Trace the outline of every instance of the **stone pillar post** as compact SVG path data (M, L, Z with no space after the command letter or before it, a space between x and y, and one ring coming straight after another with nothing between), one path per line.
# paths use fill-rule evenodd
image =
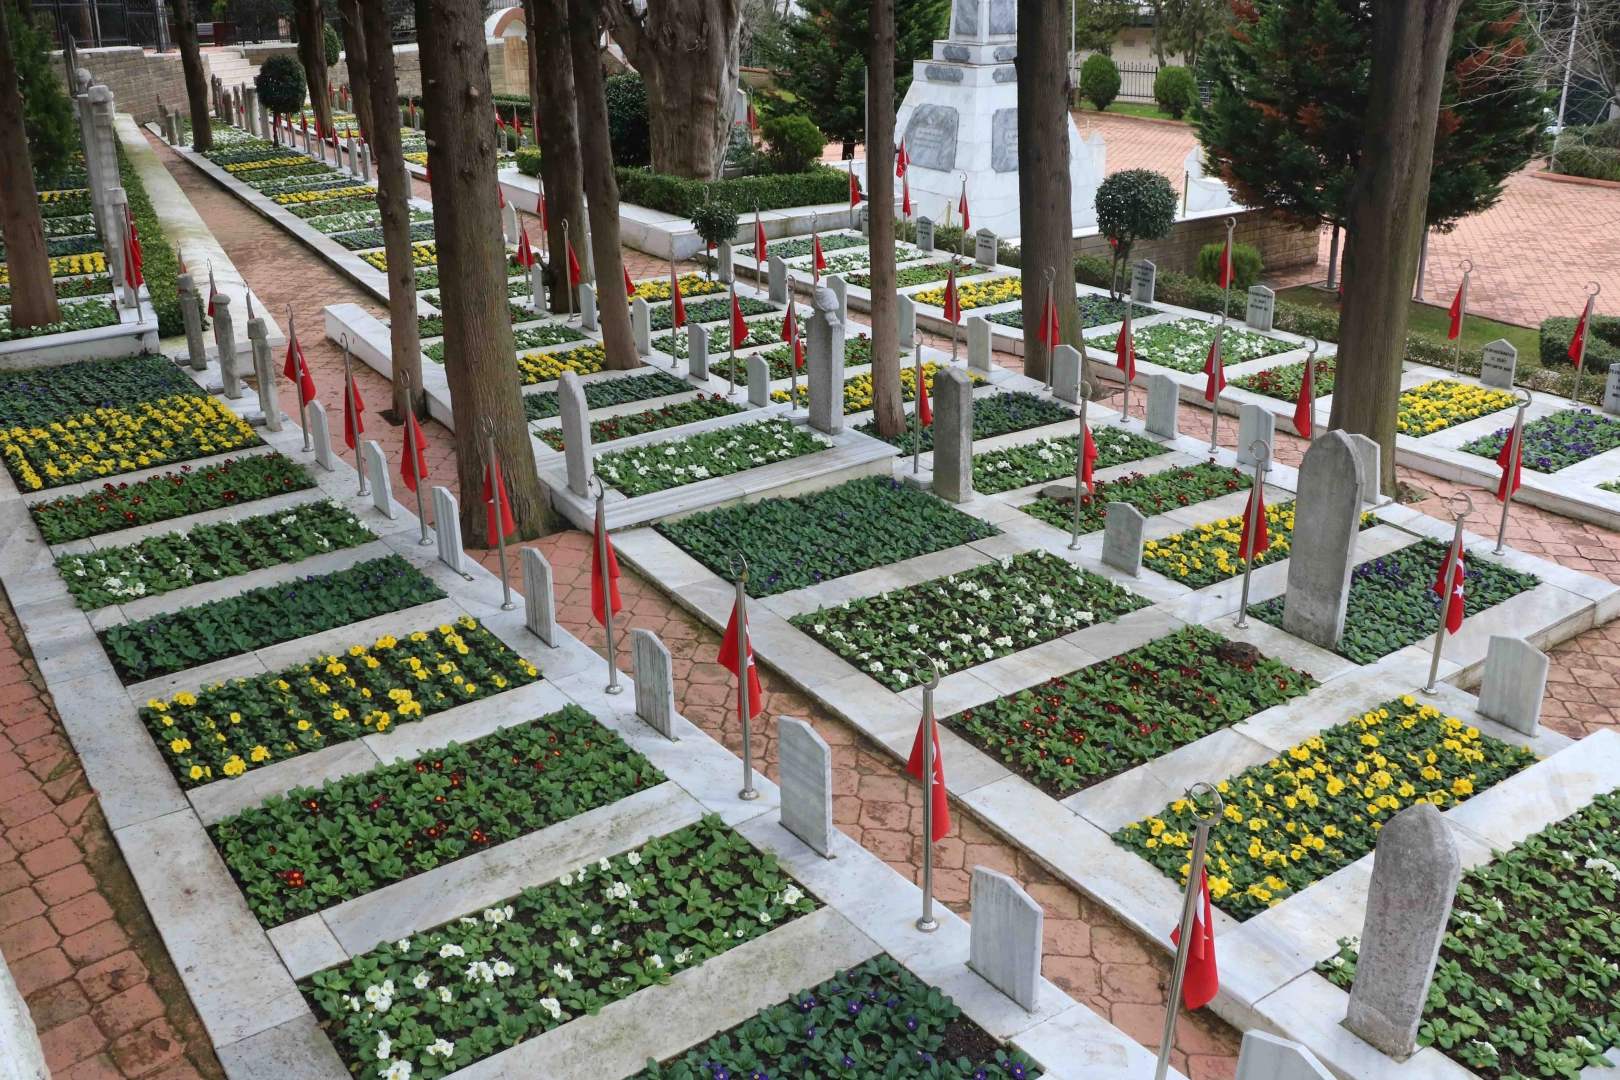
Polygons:
M213 327L221 376L221 388L226 398L237 399L243 395L237 369L236 342L233 319L230 309L230 297L222 292L215 298L214 305Z
M845 352L844 324L838 317L838 302L833 292L825 287L817 287L813 299L813 314L806 320L807 348L806 362L809 403L809 422L811 427L826 434L836 434L844 429L844 412L843 375Z
M247 333L251 343L258 395L266 428L273 432L279 432L282 428L277 386L277 375L267 337L267 329L263 317L256 317L248 321Z
M206 348L202 327L202 313L200 301L191 274L181 274L177 280L181 295L180 304L187 339L188 361L193 370L201 371L207 368Z

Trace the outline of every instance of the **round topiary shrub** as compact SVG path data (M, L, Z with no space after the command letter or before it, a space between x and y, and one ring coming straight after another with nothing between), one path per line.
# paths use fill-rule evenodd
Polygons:
M1232 261L1234 277L1233 287L1244 289L1258 283L1264 269L1261 255L1255 247L1244 243L1235 243L1232 250ZM1197 278L1212 283L1218 281L1221 256L1224 249L1224 243L1212 243L1203 246L1197 256L1195 274Z
M761 134L769 148L768 157L772 171L776 173L803 173L819 161L827 142L826 137L813 121L802 115L772 116L761 123Z
M615 166L639 169L650 164L650 125L646 89L641 76L634 71L609 76L604 82L604 95L606 100L610 145Z
M1185 66L1167 66L1159 69L1154 81L1153 92L1155 100L1161 110L1178 120L1195 107L1199 101L1196 82L1193 72Z
M1118 96L1121 85L1121 79L1117 65L1108 56L1098 53L1088 58L1082 65L1080 77L1080 89L1084 98L1090 100L1099 111L1105 110Z
M1167 236L1174 226L1178 200L1176 192L1166 177L1153 169L1123 170L1109 176L1099 185L1094 204L1101 234L1114 242L1114 277L1117 283L1119 263L1129 266L1132 245L1138 240L1156 240Z
M327 22L324 26L323 41L327 64L331 66L336 64L340 58L342 45L339 36L331 24Z
M516 165L517 169L524 175L532 177L539 177L541 164L541 151L538 147L530 146L522 146L515 151Z
M305 75L302 66L292 55L285 53L274 53L265 60L255 78L255 85L260 101L271 112L289 115L298 113L304 106L307 89Z
M692 211L690 220L700 236L710 248L732 238L738 230L738 214L735 208L723 200L702 203Z

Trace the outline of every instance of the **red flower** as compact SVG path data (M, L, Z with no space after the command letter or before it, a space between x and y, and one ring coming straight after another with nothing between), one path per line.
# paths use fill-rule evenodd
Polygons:
M418 773L422 773L426 771L426 765L420 762L415 764L415 768Z
M288 886L294 888L301 888L305 886L305 877L303 871L294 869L284 872L282 875Z
M490 838L481 828L476 828L469 834L473 842L481 845L489 843Z

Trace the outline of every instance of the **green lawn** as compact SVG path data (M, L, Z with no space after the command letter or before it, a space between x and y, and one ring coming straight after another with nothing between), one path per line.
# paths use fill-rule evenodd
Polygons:
M1469 315L1465 320L1461 340L1465 349L1477 349L1494 340L1505 338L1519 350L1521 366L1528 359L1533 360L1539 356L1539 331L1535 329ZM1450 321L1448 296L1442 306L1415 301L1410 302L1409 331L1446 344ZM1335 294L1308 285L1278 292L1277 298L1292 304L1334 309L1337 303Z
M1104 111L1108 113L1168 120L1175 119L1168 114L1158 109L1156 105L1119 102L1115 101ZM1076 105L1076 111L1085 112L1097 112L1089 106L1082 108Z

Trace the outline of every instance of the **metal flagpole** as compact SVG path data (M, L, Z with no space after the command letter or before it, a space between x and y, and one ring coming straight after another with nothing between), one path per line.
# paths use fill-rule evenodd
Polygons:
M672 341L670 350L672 369L678 369L678 359L676 354L678 349L678 336L681 329L674 326L674 304L679 285L675 267L675 262L672 255L670 260L671 282L671 336L677 340ZM689 355L689 365L691 359Z
M737 310L735 276L730 284L731 310L728 314L726 324L726 330L729 352L729 379L728 398L735 395L736 385L736 355L735 330L733 321L734 315ZM790 294L789 303L792 298Z
M796 295L793 277L790 273L787 277L786 293L789 310L793 317L793 339L789 343L790 390L789 405L790 413L797 412L799 408L797 388L798 352L799 329L797 316L793 309Z
M1458 374L1460 369L1461 328L1467 312L1468 285L1473 263L1471 259L1463 259L1458 268L1463 270L1463 275L1460 287L1459 320L1459 331L1455 344L1453 372L1454 376Z
M418 467L418 449L415 444L414 404L408 371L402 370L401 377L407 403L408 413L405 419L405 451L412 470L415 475L415 490L420 531L419 546L426 546L433 543L428 534L428 527L425 516L425 500L423 492L423 478Z
M507 572L503 519L507 501L503 489L504 485L501 478L493 424L487 416L480 420L486 439L489 461L491 496L494 502L494 519L503 596L501 610L510 611L516 606L511 597L511 590Z
M1043 389L1050 390L1052 386L1053 376L1051 356L1056 347L1057 343L1055 336L1047 344L1048 359L1042 383ZM1053 315L1055 319L1055 269L1049 266L1045 271L1047 282L1047 306L1053 310ZM1048 328L1042 327L1043 332Z
M937 663L929 656L929 676L925 679L918 676L923 695L922 716L923 770L923 842L922 881L923 898L921 915L914 925L918 930L927 933L937 931L939 923L933 918L933 790L935 769L934 706L933 694L940 681Z
M565 238L565 264L562 270L562 279L564 283L564 289L568 302L565 322L572 322L575 318L572 270L567 264L567 257L571 249L571 243L569 239L570 229L570 223L565 216L563 223Z
M1189 864L1189 873L1180 921L1177 948L1167 1002L1165 1023L1155 1071L1155 1080L1163 1080L1167 1077L1187 964L1190 955L1192 930L1198 899L1202 890L1202 882L1209 832L1212 826L1220 820L1224 809L1224 802L1216 789L1208 783L1201 782L1188 789L1186 796L1190 802L1201 796L1213 799L1214 807L1208 816L1195 814L1196 827Z
M1080 490L1082 483L1083 464L1086 436L1088 431L1087 418L1089 396L1085 391L1084 376L1084 363L1082 359L1082 376L1080 382L1079 440L1077 446L1075 461L1075 483L1073 517L1069 550L1078 550L1080 546Z
M748 567L745 555L739 551L733 551L728 559L728 565L736 577L736 616L738 636L739 703L742 731L743 786L737 797L749 802L759 798L759 792L754 788L751 740L751 723L748 680L750 665L750 646L746 607L746 587Z
M1259 527L1259 515L1263 513L1264 500L1263 496L1264 478L1269 465L1270 448L1263 439L1256 439L1250 444L1249 451L1255 460L1253 485L1249 501L1249 512L1250 524L1248 542L1244 551L1244 571L1239 612L1234 625L1238 629L1248 628L1247 613L1254 554L1255 534Z
M1214 393L1212 412L1210 451L1213 456L1218 448L1218 422L1220 413L1221 377L1221 367L1223 363L1221 352L1224 328L1226 324L1226 317L1224 314L1221 321L1217 326L1213 346L1213 357L1211 365L1210 378Z
M920 476L920 449L922 437L922 427L920 411L921 396L914 394L913 425L915 434L913 452L913 476ZM921 332L914 329L914 373L915 387L924 387L922 364L920 352Z
M352 373L349 342L346 332L339 337L343 353L346 393L344 412L345 433L346 437L352 428L355 439L356 467L359 474L359 487L356 497L362 497L370 494L363 444L360 437L358 417L355 411L355 391Z
M1226 261L1225 272L1226 284L1224 288L1223 303L1223 320L1229 316L1230 289L1233 276L1233 257L1232 248L1235 226L1235 218L1227 217L1226 222L1227 235L1226 242Z
M1592 289L1589 293L1583 317L1585 328L1581 343L1580 354L1576 361L1577 379L1571 404L1579 406L1580 402L1580 394L1584 378L1584 360L1587 350L1587 342L1592 332L1591 322L1595 309L1595 299L1601 292L1601 282L1591 281Z
M299 402L300 422L304 438L303 452L310 453L314 449L308 421L307 404L304 398L302 387L303 366L301 349L298 349L299 362L296 366L293 378ZM288 329L289 341L296 347L296 336L292 306L289 302L288 307ZM199 296L197 305L202 308L202 302Z
M1310 423L1312 431L1311 437L1313 440L1316 428L1315 412L1316 390L1317 386L1314 366L1319 345L1317 339L1313 337L1307 337L1308 347L1305 372L1309 388Z
M1135 300L1126 300L1123 326L1127 355L1127 367L1122 372L1124 379L1123 405L1118 423L1125 424L1129 422L1129 410L1132 370L1134 366L1134 335L1132 329L1132 310Z
M595 514L597 558L601 568L604 623L609 680L604 692L613 695L621 693L624 687L619 683L614 640L612 597L612 582L607 554L607 530L605 522L605 486L599 476L593 472L587 483L588 492L590 483L597 485Z
M1518 472L1518 462L1522 447L1522 436L1527 408L1532 402L1531 392L1521 387L1515 387L1514 397L1524 396L1518 402L1515 421L1510 434L1507 472L1503 482L1505 493L1502 503L1502 510L1496 546L1492 553L1499 556L1505 554L1505 536L1514 489L1513 476Z
M1437 675L1442 652L1448 618L1458 571L1458 561L1462 554L1462 545L1464 522L1474 509L1472 497L1465 491L1457 491L1447 498L1448 509L1454 518L1455 529L1448 556L1440 614L1427 685L1422 688L1422 692L1431 695L1437 693ZM1466 503L1466 509L1461 513L1449 509L1455 499L1460 496Z

